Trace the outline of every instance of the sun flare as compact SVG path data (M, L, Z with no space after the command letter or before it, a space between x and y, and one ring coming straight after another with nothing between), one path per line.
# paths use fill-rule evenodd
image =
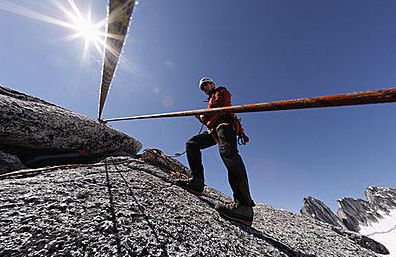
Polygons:
M90 42L92 41L95 42L98 40L99 40L99 32L92 24L85 21L78 22L80 23L75 24L80 37L81 37Z
M27 17L44 22L60 26L71 30L71 34L64 37L65 41L70 41L79 39L83 39L85 42L84 55L92 43L101 54L105 45L105 35L104 28L106 23L106 19L96 22L92 21L90 9L84 16L74 0L68 0L60 2L57 0L50 1L63 15L57 17L43 13L18 5L6 0L0 2L0 10L7 11L19 15Z
M73 30L77 31L76 32L75 36L78 38L82 38L83 39L88 43L92 43L96 44L101 42L102 41L104 37L104 33L100 30L100 26L98 26L98 24L93 23L90 18L90 15L87 15L87 18L80 16L82 17L76 17L72 22Z

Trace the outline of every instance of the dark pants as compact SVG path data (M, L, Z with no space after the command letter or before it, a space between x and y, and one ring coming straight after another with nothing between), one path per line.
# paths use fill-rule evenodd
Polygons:
M254 206L254 203L250 195L247 175L245 167L241 157L238 152L237 145L236 136L232 125L222 125L216 129L219 143L219 153L228 171L228 180L233 192L234 200L239 202L240 204L248 206ZM216 143L212 136L207 132L194 136L186 142L186 147L188 162L194 178L204 179L204 169L202 163L201 149L205 149L216 144Z

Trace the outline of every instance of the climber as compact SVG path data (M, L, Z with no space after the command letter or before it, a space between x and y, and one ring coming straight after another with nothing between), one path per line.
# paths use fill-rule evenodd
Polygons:
M197 195L202 195L204 188L204 172L201 155L201 149L205 149L216 144L219 144L219 153L228 171L228 180L233 192L234 202L231 204L217 204L215 208L221 215L227 218L241 222L248 225L252 225L253 215L253 207L255 204L251 197L249 190L248 179L245 167L241 157L238 152L236 134L234 125L237 120L235 114L213 114L211 115L204 115L196 116L198 120L207 127L207 131L201 134L195 135L186 142L186 149L188 162L192 173L192 179L177 182L178 184L187 190ZM231 95L225 87L216 87L214 79L203 77L199 82L199 87L208 97L208 109L219 107L231 106Z

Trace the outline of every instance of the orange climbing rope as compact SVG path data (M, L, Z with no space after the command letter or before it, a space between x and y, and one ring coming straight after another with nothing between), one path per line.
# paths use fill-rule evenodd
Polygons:
M166 113L116 118L99 120L103 122L130 120L160 118L171 117L192 116L206 114L236 113L253 112L261 112L312 108L332 107L357 105L374 104L396 102L396 88L388 88L390 89L375 90L343 94L307 98L303 98L291 100L286 100L271 102L265 102L261 103L235 106L209 109L205 109L185 111Z

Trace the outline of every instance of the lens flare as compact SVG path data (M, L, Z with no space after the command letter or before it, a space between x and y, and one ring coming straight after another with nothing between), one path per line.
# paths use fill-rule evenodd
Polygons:
M63 13L62 17L56 17L12 3L6 0L2 0L0 3L0 10L2 10L22 16L41 21L47 23L67 28L73 32L63 38L66 40L74 40L81 39L85 40L84 56L90 44L93 44L100 53L102 53L105 46L105 36L104 27L106 23L106 18L98 22L93 22L91 16L91 10L88 10L87 14L84 16L76 4L74 0L69 0L60 2L56 0L51 0L50 3Z
M73 24L74 29L78 32L77 36L82 38L89 42L99 42L101 36L100 31L95 24L93 24L89 18L87 20L83 18L82 18L75 20Z

